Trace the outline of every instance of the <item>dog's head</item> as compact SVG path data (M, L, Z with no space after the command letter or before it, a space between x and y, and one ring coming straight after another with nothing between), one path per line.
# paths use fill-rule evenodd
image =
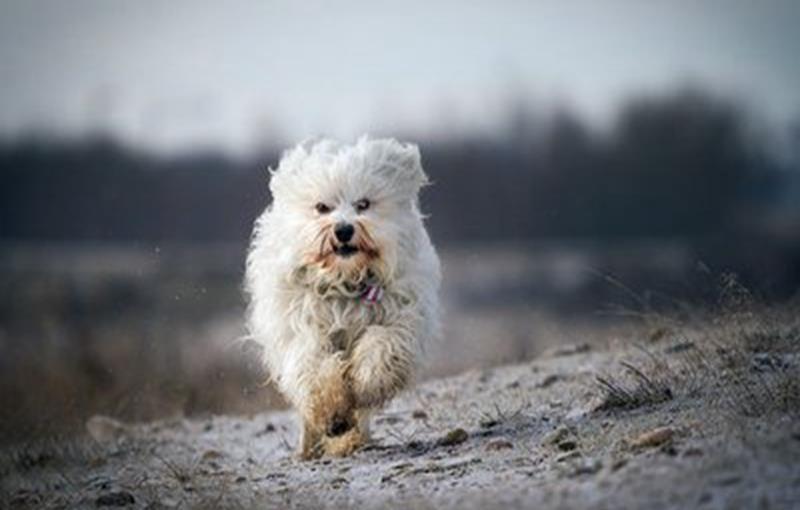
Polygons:
M274 212L280 220L279 226L296 268L311 269L314 275L329 282L360 283L371 277L387 280L391 279L398 266L398 261L415 249L416 230L421 228L417 197L420 188L428 181L421 166L419 150L414 144L404 144L392 139L370 139L362 136L353 146L326 140L302 143L284 154L270 181Z

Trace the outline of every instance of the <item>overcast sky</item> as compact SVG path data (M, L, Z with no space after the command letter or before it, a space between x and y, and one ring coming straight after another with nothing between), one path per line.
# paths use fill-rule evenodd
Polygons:
M800 1L733 0L697 1L528 1L444 2L405 0L363 2L305 1L201 2L196 0L146 1L70 0L0 1L0 136L35 130L74 135L105 128L129 142L167 153L200 144L241 152L262 141L284 143L319 133L349 138L365 131L395 131L425 138L496 129L519 99L542 111L555 104L568 104L598 123L607 122L619 101L632 91L660 91L691 80L743 98L770 119L782 123L800 112Z

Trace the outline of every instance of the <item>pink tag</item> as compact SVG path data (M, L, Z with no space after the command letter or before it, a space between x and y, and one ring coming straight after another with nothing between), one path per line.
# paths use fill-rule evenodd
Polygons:
M380 286L376 285L368 285L364 291L361 296L364 301L368 304L372 304L376 303L380 301L383 295L383 290Z

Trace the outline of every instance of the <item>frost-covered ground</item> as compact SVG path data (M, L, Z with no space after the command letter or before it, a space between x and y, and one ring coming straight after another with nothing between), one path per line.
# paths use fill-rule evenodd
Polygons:
M457 376L425 382L374 417L374 442L350 458L301 462L292 457L298 429L290 411L274 411L246 418L226 416L125 424L101 416L89 420L84 437L61 441L41 441L5 448L0 467L1 508L86 508L109 507L146 508L576 508L797 508L800 503L800 334L795 312L731 312L688 328L665 321L650 322L637 333L599 345L577 344L548 351L525 363L469 371Z

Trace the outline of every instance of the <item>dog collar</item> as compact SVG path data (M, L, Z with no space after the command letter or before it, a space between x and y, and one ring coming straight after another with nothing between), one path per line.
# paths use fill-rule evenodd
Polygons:
M369 305L370 304L374 304L378 302L382 299L384 292L383 288L378 285L372 285L368 284L365 288L360 297L361 297L362 301Z

